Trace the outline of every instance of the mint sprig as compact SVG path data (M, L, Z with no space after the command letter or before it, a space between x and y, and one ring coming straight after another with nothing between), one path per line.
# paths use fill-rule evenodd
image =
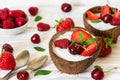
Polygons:
M43 51L41 52L45 51L45 49L41 47L37 47L39 46L33 48L38 51Z
M40 16L36 16L35 19L36 22L41 20L43 18Z
M37 70L39 71L35 72L34 76L45 75L47 75L51 73L53 71L47 70Z

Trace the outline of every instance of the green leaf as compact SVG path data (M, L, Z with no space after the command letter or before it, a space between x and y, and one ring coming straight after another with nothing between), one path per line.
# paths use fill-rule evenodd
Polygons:
M111 47L112 47L112 39L106 37L105 39L104 37L104 40L106 44L106 48Z
M38 51L43 51L41 52L45 51L45 49L41 47L37 47L39 46L33 48Z
M96 38L92 38L88 39L88 40L84 42L84 45L88 45L91 44L96 41Z
M36 16L35 19L35 21L38 21L42 19L42 17L40 16Z
M103 22L101 20L91 20L92 23L96 23Z
M98 65L94 66L95 69L99 69L103 71L103 68L101 66Z
M34 76L45 75L47 75L51 73L51 71L49 70L37 70L39 71L35 72Z
M84 40L84 36L82 32L80 32L80 41L82 44Z

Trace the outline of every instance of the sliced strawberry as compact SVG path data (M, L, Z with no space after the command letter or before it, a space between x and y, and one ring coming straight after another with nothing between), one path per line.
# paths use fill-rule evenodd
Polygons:
M113 18L120 18L120 10L118 10L113 16Z
M87 13L87 16L89 20L98 20L99 18L99 16L95 15L95 14L88 10L86 13Z
M67 18L64 20L57 21L56 30L58 32L63 30L67 30L73 27L74 27L74 22L71 18Z
M84 41L85 41L91 38L91 35L86 32L85 31L81 29L82 30L76 30L72 33L71 38L71 40L76 41L80 41L80 33L82 33L84 37Z
M111 14L111 11L109 5L105 5L105 7L104 5L100 13L100 17L101 17L105 14Z
M69 44L69 40L67 39L58 39L60 40L56 40L54 43L55 46L61 48L66 49L67 48Z
M96 51L97 47L97 43L95 42L91 44L86 47L84 51L79 55L83 56L90 56Z

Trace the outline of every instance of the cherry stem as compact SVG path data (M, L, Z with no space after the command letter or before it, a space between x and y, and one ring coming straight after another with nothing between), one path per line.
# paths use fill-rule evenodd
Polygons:
M106 71L103 72L106 73L107 73L115 69L118 69L118 67L113 67L115 68L112 68Z

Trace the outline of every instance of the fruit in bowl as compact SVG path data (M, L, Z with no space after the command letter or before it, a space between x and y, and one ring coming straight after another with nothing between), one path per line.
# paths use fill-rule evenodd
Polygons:
M120 33L120 11L116 8L111 7L108 5L104 5L106 6L96 6L87 10L83 15L84 24L86 29L90 32L97 36L102 36L107 37L112 39L113 43L116 43L117 41L117 39Z
M57 33L52 37L49 43L49 49L50 55L52 59L53 62L58 69L59 71L64 72L70 74L77 74L86 70L95 60L99 54L101 48L101 44L98 38L93 35L86 30L86 29L79 27L76 27L72 28L68 30L64 30Z
M26 14L23 10L18 9L14 10L11 10L7 8L3 8L5 9L0 9L0 34L17 34L23 32L26 28L28 20L28 18Z

